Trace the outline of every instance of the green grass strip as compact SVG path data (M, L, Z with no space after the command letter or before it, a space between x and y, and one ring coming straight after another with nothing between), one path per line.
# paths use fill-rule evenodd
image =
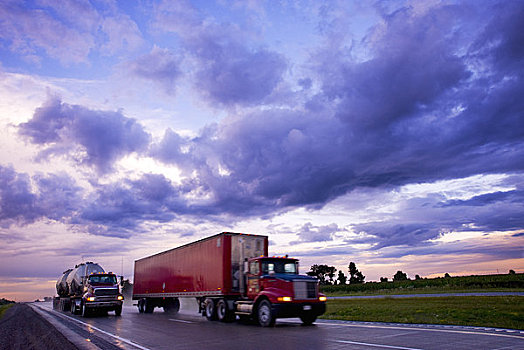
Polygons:
M476 326L515 329L524 330L524 296L503 296L489 297L467 296L462 297L391 298L340 300L329 300L327 304L327 312L320 318L329 319L382 322L428 324Z
M4 314L7 310L8 309L14 305L14 303L12 303L10 304L0 305L0 319L2 318Z

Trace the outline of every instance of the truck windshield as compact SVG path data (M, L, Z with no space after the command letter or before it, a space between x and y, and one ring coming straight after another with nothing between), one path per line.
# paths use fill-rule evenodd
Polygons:
M93 275L89 276L89 283L96 283L111 284L115 284L117 283L117 279L116 276L112 275Z
M262 273L265 274L275 273L282 274L297 274L297 270L295 261L286 260L282 260L268 260L262 261Z

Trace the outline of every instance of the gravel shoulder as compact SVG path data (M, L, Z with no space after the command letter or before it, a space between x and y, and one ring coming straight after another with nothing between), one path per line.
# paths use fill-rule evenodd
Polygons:
M9 308L0 321L0 350L9 349L28 349L41 350L54 349L75 350L79 349L74 345L60 332L52 325L29 306L25 304L16 304Z

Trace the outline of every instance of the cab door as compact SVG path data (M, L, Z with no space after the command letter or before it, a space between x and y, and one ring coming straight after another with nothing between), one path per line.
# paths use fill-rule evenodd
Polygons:
M259 261L255 260L249 262L249 271L247 275L247 295L249 299L254 299L256 295L260 292L260 265Z

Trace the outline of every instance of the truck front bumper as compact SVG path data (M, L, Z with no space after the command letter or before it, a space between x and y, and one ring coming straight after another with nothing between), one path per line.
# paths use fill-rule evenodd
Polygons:
M313 314L317 316L324 314L326 310L326 302L296 302L294 303L284 303L272 304L273 314L274 312L275 317L280 318L298 317L305 314Z
M107 309L114 309L118 308L122 306L123 301L115 300L113 301L98 301L88 302L90 301L85 302L85 307L92 309L102 308Z

